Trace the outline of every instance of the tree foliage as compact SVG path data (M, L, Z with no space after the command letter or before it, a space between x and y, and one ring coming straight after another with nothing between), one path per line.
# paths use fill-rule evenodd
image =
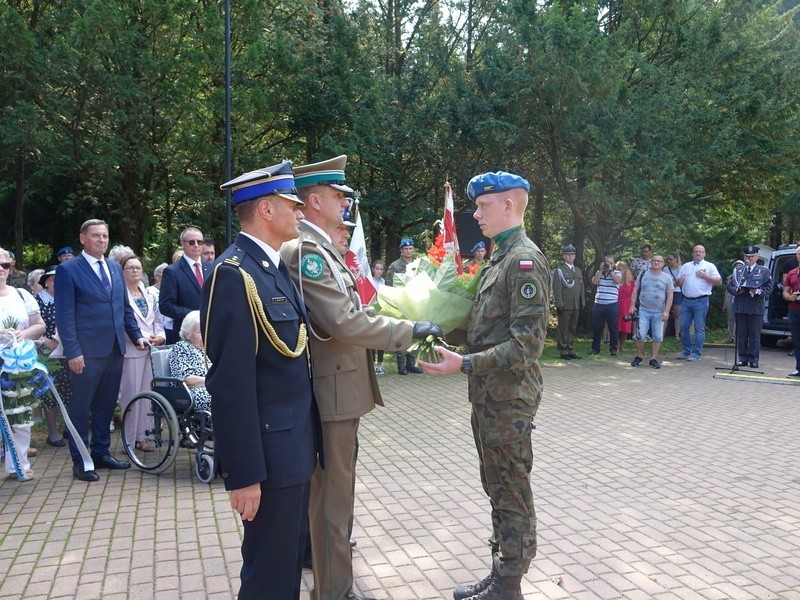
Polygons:
M632 255L643 241L662 251L688 251L694 242L705 241L712 256L731 257L744 242L782 243L798 235L799 23L797 0L602 0L363 0L344 3L338 0L244 0L232 4L232 75L234 172L249 170L289 158L300 164L344 153L349 155L348 178L364 196L362 205L372 256L394 257L399 239L412 234L422 247L442 211L444 181L454 184L457 209L470 210L461 191L474 173L499 169L518 171L534 183L527 227L536 241L552 256L565 242L574 242L584 263L604 254ZM0 146L7 159L0 168L0 204L5 210L2 244L45 243L55 248L74 241L80 222L95 215L110 222L113 238L161 261L171 254L179 229L192 222L222 243L226 210L219 187L224 177L223 13L221 3L197 0L7 0L0 9L0 32L4 40L0 73Z

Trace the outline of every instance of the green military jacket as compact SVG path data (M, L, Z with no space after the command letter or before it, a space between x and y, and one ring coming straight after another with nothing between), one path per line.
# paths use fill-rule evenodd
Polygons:
M543 350L548 323L551 281L549 264L540 249L526 235L523 228L511 234L493 253L490 264L483 269L467 332L468 353L474 370L470 377L470 401L474 403L486 403L519 399L536 408L541 399L542 377L538 360Z
M584 308L585 291L583 277L581 269L575 265L574 272L565 262L554 269L552 278L553 294L553 298L556 308L563 308L569 310L578 310Z

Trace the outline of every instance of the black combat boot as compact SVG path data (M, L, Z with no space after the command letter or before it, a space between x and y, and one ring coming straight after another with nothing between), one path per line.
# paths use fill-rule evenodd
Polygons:
M521 591L521 582L522 576L496 576L487 588L481 592L473 596L468 598L468 600L524 600Z
M406 355L406 370L410 373L417 374L421 374L424 372L419 367L415 366L415 357L412 355Z
M397 370L399 375L407 375L408 373L407 368L406 368L403 355L396 356L397 364Z
M490 574L479 582L457 587L454 591L453 596L454 600L465 600L473 597L487 589L498 576L498 575L493 565Z

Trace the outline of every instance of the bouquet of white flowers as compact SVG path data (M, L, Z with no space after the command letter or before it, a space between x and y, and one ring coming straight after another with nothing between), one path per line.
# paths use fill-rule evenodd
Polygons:
M480 268L459 275L454 254L438 256L438 246L433 246L426 257L422 257L409 264L405 274L395 274L393 286L381 286L375 307L378 314L415 321L430 320L440 325L444 333L465 328L473 305L481 270ZM422 340L409 350L418 349L421 357L436 362L432 348L434 344L443 344L441 340Z

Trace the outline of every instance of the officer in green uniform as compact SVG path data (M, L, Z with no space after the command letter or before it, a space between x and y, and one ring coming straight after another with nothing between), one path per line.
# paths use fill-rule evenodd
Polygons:
M575 265L576 248L570 244L562 248L564 263L554 269L552 278L553 298L556 308L558 319L557 346L562 359L577 359L582 358L575 353L573 345L577 335L577 327L580 310L584 307L585 294L584 289L584 283L581 269Z
M482 485L491 502L493 563L490 574L478 583L456 588L454 600L522 600L521 582L536 552L536 523L530 479L533 458L531 440L532 422L541 399L543 380L538 361L544 346L548 318L551 280L548 262L538 247L525 234L523 222L530 184L520 176L505 172L478 175L468 183L467 194L478 205L474 215L484 235L494 239L495 248L489 265L483 270L467 331L468 353L462 356L440 346L436 347L441 363L421 363L425 372L445 375L460 370L468 375L472 427L479 460Z
M373 365L372 348L403 352L416 340L443 333L439 326L427 321L414 322L381 316L370 316L362 308L357 291L356 281L333 242L332 235L342 222L343 212L349 203L345 194L353 194L345 180L346 154L332 159L294 168L295 181L300 199L304 202L304 219L299 226L299 237L282 245L281 254L309 312L309 331L314 388L320 407L324 445L325 469L319 468L312 477L309 510L314 587L311 592L311 600L360 600L353 590L354 580L350 539L354 514L355 459L360 418L383 403Z

